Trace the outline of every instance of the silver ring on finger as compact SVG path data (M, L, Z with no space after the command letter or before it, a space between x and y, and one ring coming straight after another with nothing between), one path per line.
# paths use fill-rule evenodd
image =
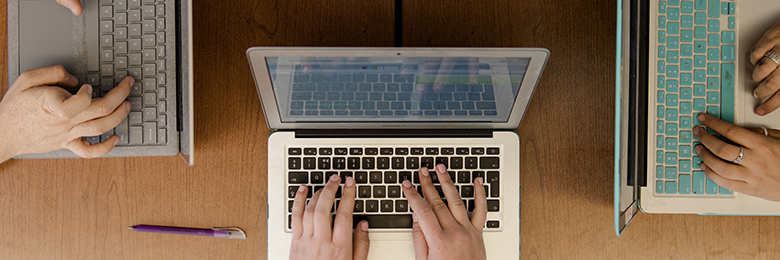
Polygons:
M768 130L766 127L760 127L763 131L764 135L767 136L769 135Z
M770 59L777 65L780 66L780 55L779 55L773 51L769 51L763 56Z
M740 150L739 155L737 158L733 160L733 163L738 164L742 161L743 161L744 155L744 147L740 146Z

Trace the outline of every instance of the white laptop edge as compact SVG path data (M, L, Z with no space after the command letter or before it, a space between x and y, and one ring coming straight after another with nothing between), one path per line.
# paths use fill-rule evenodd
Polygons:
M628 174L628 138L629 122L628 118L629 114L629 87L630 47L629 30L631 29L630 22L631 16L626 14L630 13L630 0L617 0L617 7L616 51L615 110L614 183L614 222L616 235L620 236L637 212L636 190L636 186L623 186L626 178L625 174ZM627 203L628 207L620 206Z
M189 166L193 166L195 161L194 153L195 149L194 122L194 68L193 13L193 5L191 0L180 0L187 2L187 5L182 5L182 9L186 7L186 11L182 11L181 31L186 32L186 36L181 39L182 45L180 49L182 60L180 69L182 74L180 81L182 88L181 95L182 119L182 130L180 133L180 156L186 161ZM186 66L186 69L181 68Z

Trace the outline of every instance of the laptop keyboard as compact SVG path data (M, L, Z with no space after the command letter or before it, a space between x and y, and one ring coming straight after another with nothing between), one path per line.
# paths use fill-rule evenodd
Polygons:
M96 87L92 97L103 97L125 77L131 76L136 80L128 99L133 106L127 118L114 129L100 136L85 137L92 143L104 141L113 134L120 137L119 146L128 145L164 145L168 142L167 138L169 129L168 117L175 117L175 111L169 111L168 106L175 100L166 100L167 93L176 90L171 79L175 74L174 66L166 66L176 64L175 55L170 55L174 50L173 45L166 36L175 36L175 27L171 25L175 18L174 13L167 7L176 3L171 0L100 0L98 4L99 48L99 65L95 70L91 69L87 76L88 83Z
M737 46L736 23L736 1L704 0L688 1L671 0L658 2L658 30L657 69L657 117L656 130L655 195L676 195L734 197L733 192L718 185L706 176L700 166L701 160L693 148L700 144L692 132L693 127L701 124L696 118L696 114L704 112L730 122L734 122L736 57Z
M416 76L403 77L400 73L363 73L326 75L322 74L304 74L297 69L293 79L290 108L290 116L401 116L414 115L437 116L497 116L494 89L493 84L444 84L441 89L434 90L432 84L414 84ZM481 77L480 80L490 81L490 78Z
M339 202L346 177L350 176L355 179L357 192L353 214L353 226L362 220L368 220L371 228L388 229L410 229L412 225L411 209L402 191L402 182L409 179L415 186L420 184L418 172L421 167L433 168L436 164L445 164L448 168L449 174L469 212L473 212L475 192L474 179L481 176L485 181L484 187L487 199L488 211L500 213L500 171L501 151L500 147L373 147L369 146L351 147L287 147L287 188L288 194L287 231L291 233L291 213L295 195L300 185L308 185L308 199L319 189L323 188L330 176L337 174L341 177L342 182L336 194L335 206L332 211L334 215ZM488 230L499 230L501 219L488 219L486 226ZM432 180L440 196L445 199L436 174L430 174ZM421 192L420 186L416 188Z

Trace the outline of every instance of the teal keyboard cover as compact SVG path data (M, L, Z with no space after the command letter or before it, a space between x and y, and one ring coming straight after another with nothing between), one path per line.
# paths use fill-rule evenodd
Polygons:
M655 171L652 175L656 195L665 196L697 196L734 197L733 192L719 186L705 175L700 166L701 160L693 149L701 143L692 133L693 127L702 125L695 117L700 113L706 113L734 123L736 56L737 45L736 34L736 24L737 2L724 0L699 0L691 1L669 0L657 2L657 49L650 56L656 58L657 66L654 77L657 83L654 103L656 116L654 136L656 162L651 162Z

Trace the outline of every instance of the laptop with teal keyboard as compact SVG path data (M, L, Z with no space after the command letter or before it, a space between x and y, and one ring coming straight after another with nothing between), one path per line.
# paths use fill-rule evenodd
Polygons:
M694 149L701 142L692 134L693 127L702 125L695 117L700 113L706 113L741 126L780 128L780 112L761 117L755 114L754 109L761 101L750 95L758 83L752 81L752 68L747 55L753 46L780 17L780 3L775 0L740 1L732 0L618 0L618 10L616 93L615 185L615 226L618 236L639 210L649 213L671 213L741 215L780 215L780 203L741 194L721 187L707 177L699 165L701 161Z

